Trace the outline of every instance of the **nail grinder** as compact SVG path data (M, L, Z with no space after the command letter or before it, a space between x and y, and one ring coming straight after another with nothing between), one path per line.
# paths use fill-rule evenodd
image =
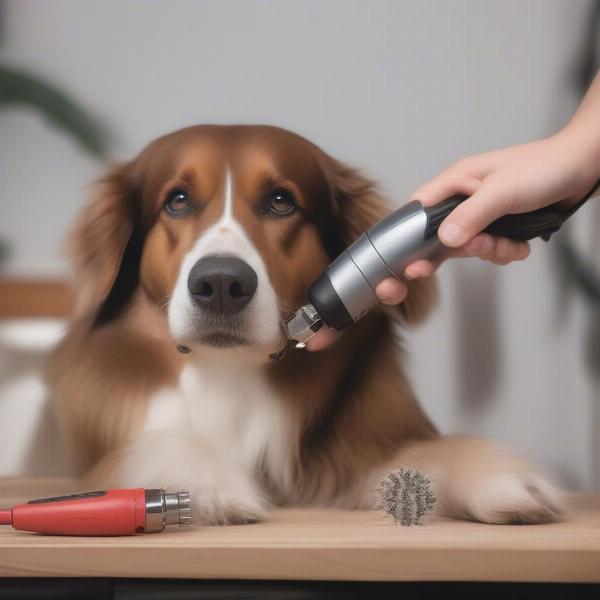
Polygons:
M417 259L438 257L446 250L437 237L438 228L446 217L468 197L463 195L455 195L433 206L425 207L417 200L412 201L386 217L364 233L333 261L314 283L309 292L309 303L301 307L287 324L288 339L297 341L297 347L301 347L325 324L339 331L360 319L379 303L374 290L381 281L390 277L401 279L405 268ZM561 210L556 204L527 213L506 215L493 222L484 231L495 236L501 236L520 241L526 241L539 236L547 241L573 212L592 196L598 187L599 181L590 192L570 210Z
M191 523L191 505L189 492L167 493L162 489L138 489L115 489L104 491L93 491L71 495L38 499L17 505L12 508L0 509L0 524L12 525L17 530L56 535L83 536L119 536L159 532L170 524L186 525Z

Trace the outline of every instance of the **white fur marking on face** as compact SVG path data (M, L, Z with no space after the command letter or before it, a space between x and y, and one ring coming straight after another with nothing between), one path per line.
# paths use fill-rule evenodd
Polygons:
M245 347L245 355L253 354L265 358L271 352L279 350L283 342L276 296L265 265L260 253L248 237L242 225L234 217L234 182L229 167L225 175L223 210L221 217L201 235L192 248L184 257L168 309L169 328L174 339L177 343L193 344L194 330L194 312L198 309L193 305L188 291L187 282L190 271L199 259L209 255L227 255L239 257L249 264L257 274L258 286L254 296L244 312L245 320L245 334L253 341L250 346ZM216 350L205 348L212 352Z
M225 189L224 208L222 216L218 224L222 224L234 221L233 216L233 201L232 184L231 173L228 167L226 171Z

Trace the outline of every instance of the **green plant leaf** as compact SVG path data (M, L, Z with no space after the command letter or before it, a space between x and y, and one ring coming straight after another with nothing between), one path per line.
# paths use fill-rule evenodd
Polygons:
M0 65L0 109L10 105L26 105L38 111L50 122L70 135L91 155L98 158L105 158L107 154L107 134L105 130L97 120L81 106L55 85L37 76Z

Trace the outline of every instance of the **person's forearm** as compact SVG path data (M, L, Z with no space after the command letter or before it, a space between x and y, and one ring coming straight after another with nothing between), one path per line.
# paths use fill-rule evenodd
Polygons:
M558 135L568 141L569 149L581 164L582 169L587 179L594 182L600 178L600 71L596 76L575 114Z

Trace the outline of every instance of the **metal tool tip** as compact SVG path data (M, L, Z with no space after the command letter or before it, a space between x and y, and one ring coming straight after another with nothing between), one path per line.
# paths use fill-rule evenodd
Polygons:
M288 338L297 341L296 347L303 348L305 344L322 326L323 322L319 314L312 304L307 304L298 309L291 320L287 324L287 330Z
M191 498L189 492L183 491L177 494L178 498L179 508L179 525L188 525L192 523L192 517Z

